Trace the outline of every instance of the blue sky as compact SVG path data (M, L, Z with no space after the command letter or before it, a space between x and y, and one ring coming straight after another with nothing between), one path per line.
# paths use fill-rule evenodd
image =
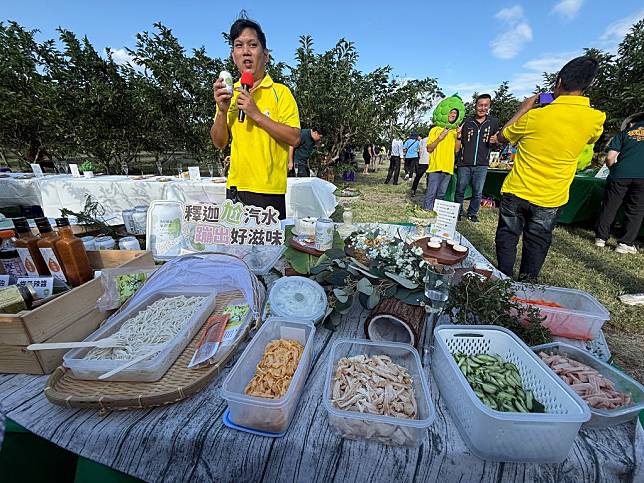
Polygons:
M136 32L152 29L153 22L160 21L171 28L186 48L205 46L210 56L227 56L228 49L221 36L243 8L263 26L274 58L291 63L300 35L311 34L319 51L329 49L341 36L355 42L360 56L359 69L366 71L388 63L396 76L414 78L436 76L446 95L456 91L467 97L474 91L490 91L507 79L518 97L529 93L540 80L542 71L555 72L569 59L579 54L584 47L596 47L613 52L630 25L644 16L641 0L614 0L610 2L597 0L485 1L436 2L374 1L273 2L265 1L229 2L140 0L122 1L58 1L0 0L0 20L15 20L25 27L40 29L42 38L54 38L56 27L61 26L88 37L99 50L110 46L121 60L126 58L123 46L133 46Z

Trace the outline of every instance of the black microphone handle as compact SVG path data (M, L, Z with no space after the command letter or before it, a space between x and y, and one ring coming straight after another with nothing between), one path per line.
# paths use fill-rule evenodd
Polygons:
M245 118L245 113L243 110L239 109L238 116L238 121L240 122L244 122ZM241 84L241 89L247 92L249 91L249 86L245 84Z

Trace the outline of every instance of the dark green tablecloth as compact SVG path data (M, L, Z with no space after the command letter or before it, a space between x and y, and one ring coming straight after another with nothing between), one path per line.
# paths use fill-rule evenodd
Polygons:
M576 175L571 185L569 195L569 201L565 206L559 219L559 223L566 224L582 224L593 225L599 215L604 194L606 180L582 175ZM500 193L503 182L509 171L502 170L490 169L489 168L483 191L483 195L494 199L498 201L501 197ZM644 225L640 231L640 236L644 236Z

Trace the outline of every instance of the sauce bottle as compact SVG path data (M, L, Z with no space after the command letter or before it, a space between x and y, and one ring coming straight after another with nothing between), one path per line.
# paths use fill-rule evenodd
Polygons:
M68 280L65 274L63 266L55 243L60 240L60 237L53 231L49 222L46 217L35 218L36 225L42 237L37 241L37 245L49 270L51 275L66 283Z
M17 233L17 238L15 242L16 249L26 271L29 276L46 276L51 275L41 253L38 248L38 242L39 238L33 235L26 218L25 217L12 219Z
M75 287L83 284L93 278L93 272L82 240L74 235L67 218L57 218L56 222L60 239L54 243L59 255L59 259L62 263L65 270L65 274L71 285Z
M17 277L26 276L27 273L14 244L14 236L15 234L13 230L2 230L0 233L0 263L4 269L4 273L8 275L13 275Z

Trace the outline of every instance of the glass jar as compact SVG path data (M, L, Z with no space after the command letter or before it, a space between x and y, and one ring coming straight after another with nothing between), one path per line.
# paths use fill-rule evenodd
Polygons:
M110 250L114 249L115 245L115 241L112 237L108 236L102 236L100 237L96 237L95 241L96 249L99 250Z

